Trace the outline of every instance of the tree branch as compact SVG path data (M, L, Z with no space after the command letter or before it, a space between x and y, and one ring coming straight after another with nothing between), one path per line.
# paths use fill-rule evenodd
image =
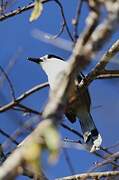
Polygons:
M7 19L11 17L13 17L26 11L33 8L34 7L34 3L30 3L30 4L21 8L19 8L13 11L0 16L0 21L6 20ZM41 0L42 3L45 3L49 1L50 0Z
M119 171L107 171L105 172L101 172L89 173L85 173L71 176L59 178L55 179L57 180L79 180L94 179L98 179L102 178L109 177L119 176Z
M78 0L77 5L76 13L74 19L73 17L72 23L74 27L74 32L73 33L75 41L77 40L78 36L78 25L80 16L83 3L83 0Z
M119 24L119 0L114 1L116 2L111 1L107 2L108 1L104 1L103 4L107 7L108 2L109 4L110 9L106 9L108 10L108 13L104 21L97 26L95 31L94 32L90 37L86 46L85 45L85 50L88 52L85 54L89 54L89 56L94 56L94 55L97 51L101 49L107 41L108 40L111 38L112 33L113 33L118 30Z
M11 180L9 179L13 179L17 176L15 175L21 174L23 173L23 169L29 167L29 164L27 167L27 163L25 159L26 153L28 150L29 145L33 142L37 142L38 144L42 144L44 141L42 135L41 137L43 128L47 128L51 122L49 121L44 121L46 120L42 121L32 133L23 141L22 142L17 149L12 152L12 153L2 165L0 168L0 179L4 180L6 179ZM36 176L38 180L39 177L39 180L44 180L48 179L45 177L41 177L41 174L43 173L35 173L33 170L34 176L34 177ZM32 172L31 169L30 167L30 172Z
M43 114L43 119L45 120L38 124L38 125L35 129L20 145L8 158L3 164L0 168L0 179L13 178L21 172L19 167L23 168L27 166L28 163L25 158L26 153L28 153L28 148L31 144L35 142L42 150L42 146L48 149L48 145L52 140L47 143L46 134L47 136L46 132L51 126L54 131L62 121L65 106L67 103L68 97L74 83L74 79L78 76L79 72L83 69L90 63L92 55L103 46L105 41L110 38L110 36L114 30L117 26L118 22L119 4L119 0L113 2L112 7L112 11L109 15L107 21L103 25L99 26L96 30L92 29L91 33L88 36L88 38L85 37L85 35L78 39L76 43L71 57L69 63L69 67L66 72L62 73L59 77L56 85L56 89L52 93L51 91L48 103L45 108ZM112 50L108 52L96 66L95 71L94 70L90 73L81 81L80 85L80 89L82 89L96 78L97 72L101 72L105 67L111 58L118 52L118 48L115 44L118 44L118 41L117 41L112 48ZM93 173L88 173L88 177L99 177L103 177L119 175L119 171L108 171L110 172ZM24 94L17 99L18 103L20 97L20 101L32 93L30 89L30 93ZM56 139L52 139L54 143L55 140L59 142L55 148L56 151L58 151L60 142ZM6 108L4 107L1 111L9 109L10 104ZM99 28L102 28L101 34L99 31ZM83 173L83 177L86 177L85 175ZM74 175L73 180L75 176Z
M41 84L36 86L29 90L24 93L17 98L16 97L15 101L11 101L11 102L1 107L0 108L0 113L8 110L14 107L15 106L17 106L21 101L29 96L35 92L41 90L43 88L47 87L48 85L47 81L46 83Z
M102 73L106 70L105 69L106 66L109 62L116 54L117 53L119 52L119 40L117 40L102 57L100 61L97 64L94 69L92 69L90 73L84 78L80 84L80 87L86 87L95 79L102 74L104 74Z
M99 75L97 75L96 79L108 79L119 78L119 70L106 70L102 71Z
M96 164L97 165L90 170L92 171L100 167L102 167L107 164L119 158L119 152L115 152L117 153L114 153L106 158L105 157L105 161L104 159L103 161Z
M4 75L6 79L8 82L10 89L11 95L14 101L15 99L15 91L13 87L12 83L7 74L1 66L0 65L0 70Z
M1 129L0 128L0 133L6 137L12 142L16 145L20 144L19 143L7 133Z
M74 40L67 24L67 23L64 13L63 7L60 1L58 0L52 0L55 1L57 3L60 8L62 17L63 19L63 23L62 28L59 34L57 34L59 35L55 37L55 38L59 36L62 32L64 28L65 25L66 29L66 30L71 40L74 41Z

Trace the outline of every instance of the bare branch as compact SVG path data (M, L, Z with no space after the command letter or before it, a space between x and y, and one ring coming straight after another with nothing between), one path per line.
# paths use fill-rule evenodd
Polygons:
M94 153L97 157L101 157L100 158L105 160L107 158L105 157L100 153L96 152ZM117 168L119 167L119 165L115 162L111 161L106 164L110 164ZM93 168L95 169L96 166L94 167L90 169L91 172Z
M20 57L20 55L22 51L21 47L20 49L19 47L17 50L10 59L6 67L5 66L5 71L7 75L10 73L14 66L18 61L17 62L19 55ZM0 88L2 88L4 83L5 77L3 73L3 77L0 78Z
M56 39L56 38L60 37L60 36L63 32L65 27L65 23L63 22L59 31L57 34L50 37L47 37L52 40L52 39Z
M16 145L20 144L19 143L7 133L1 129L0 128L0 133L6 137L12 142Z
M119 70L106 70L102 71L99 75L97 75L96 79L108 79L119 78Z
M109 9L108 14L106 18L102 23L97 26L95 31L94 32L90 37L86 46L85 45L85 50L88 52L85 54L89 54L89 56L93 56L97 51L101 49L107 41L108 40L111 38L112 33L113 33L118 30L119 24L119 0L114 1L116 2L110 1L111 5L110 6L110 11Z
M59 34L61 34L64 28L64 26L65 26L68 34L71 40L74 41L68 26L67 23L64 13L63 7L60 1L58 0L54 0L58 5L60 7L61 13L63 19L63 23L62 28ZM51 0L51 1L52 1L53 0ZM58 36L59 36L59 35L58 34ZM57 36L56 35L56 37L57 37Z
M107 172L102 172L88 173L81 174L65 177L55 179L58 180L78 180L81 179L79 180L93 179L98 179L102 178L109 177L119 176L119 171L105 171Z
M25 162L25 154L24 154L28 149L28 145L31 144L32 140L34 142L38 142L36 143L41 144L44 142L43 137L41 137L42 132L42 128L47 128L51 122L49 121L44 121L46 120L42 121L32 133L28 136L27 137L19 146L20 147L13 151L12 153L3 164L0 168L0 179L5 180L6 178L9 179L7 180L12 179L17 176L15 175L21 174L23 173L23 169L29 167ZM37 178L37 175L39 179L41 178L41 180L45 180L48 178L44 177L41 177L41 175L40 171L38 174L34 174L34 178L36 176ZM35 173L34 170L33 173Z
M40 120L38 116L36 118L35 116L28 119L28 120L23 123L20 127L16 129L10 137L15 140L16 139L22 135L22 134L26 133L27 130L27 132L31 131L29 132L33 131L34 128L33 127L36 122L38 122L36 123L40 122ZM9 149L9 148L11 144L11 140L10 142L8 138L2 145L3 149Z
M84 46L86 44L94 31L99 21L101 4L99 1L95 1L95 3L90 3L90 0L89 1L89 5L90 11L88 17L86 19L86 25L85 29L81 35L80 40L84 41L82 42ZM86 49L87 51L87 48ZM89 53L88 54L89 56Z
M7 19L11 17L13 17L26 11L33 8L34 7L34 3L30 3L30 4L21 8L19 8L9 13L7 13L3 15L0 16L0 21L6 20ZM50 0L41 0L42 3L45 3L49 1Z
M11 81L7 74L1 66L0 65L0 69L2 73L3 73L5 77L8 82L10 89L11 95L13 99L14 101L15 99L15 90L14 89Z
M54 1L58 6L60 8L61 14L63 21L59 32L55 35L50 37L51 36L47 37L52 40L52 39L56 39L57 38L63 33L65 27L66 29L66 30L72 42L73 41L74 41L71 33L68 26L67 21L64 14L64 10L62 5L60 1L58 0L48 0L50 1Z
M43 129L47 130L49 126L53 126L53 128L57 130L58 125L61 124L65 106L66 106L69 94L74 83L74 79L78 76L79 72L87 66L91 62L91 58L94 53L95 56L96 51L100 49L104 46L105 41L109 39L111 35L115 30L118 26L119 16L118 18L119 10L119 0L115 0L112 4L112 11L109 11L107 18L102 24L97 25L99 18L100 13L97 5L101 5L101 1L94 1L96 7L93 19L89 24L88 28L77 41L74 48L72 55L69 62L69 67L66 72L63 73L59 76L56 88L52 93L51 91L48 104L47 104L43 113L43 117L44 121L41 122L35 129L20 145L8 158L3 164L0 168L0 179L12 178L12 179L22 172L23 172L23 169L27 167L28 163L25 159L24 152L27 152L28 146L32 142L38 143L42 150L42 145L47 148ZM82 90L92 82L100 73L104 71L107 64L110 60L119 50L119 41L117 41L102 58L100 62L96 66L86 77L85 76L78 87ZM15 101L8 104L0 108L0 113L11 108L18 105L20 101L32 94L37 88L35 87L18 97ZM79 177L86 178L90 177L91 178L110 177L119 175L119 171L110 171L106 172L90 173L79 175ZM110 157L107 159L103 163L109 163L109 162L118 167L118 164L115 163L114 160L119 157L119 153L108 156ZM40 89L44 87L48 86L47 82L45 85L40 85ZM106 153L111 154L106 149L105 151ZM76 175L70 178L78 178ZM101 157L96 151L95 154ZM46 2L45 0L41 2ZM58 2L60 1L54 0ZM56 147L59 148L59 146ZM104 5L104 0L103 3ZM91 7L90 3L89 4ZM101 29L101 34L100 32Z
M102 75L106 66L109 62L116 54L117 53L119 52L119 40L117 40L108 51L104 54L99 62L100 63L97 63L96 67L93 69L92 70L82 81L82 84L80 83L81 86L84 87L88 86L92 81L98 77L99 74L100 76L102 72Z
M63 148L63 151L65 159L67 163L69 169L72 175L75 174L75 170L74 169L70 158L68 153L67 149Z
M63 123L61 123L61 126L69 131L73 133L79 137L83 139L83 137L79 132L72 128L71 128L65 124Z
M75 42L77 40L78 36L78 28L79 20L80 16L83 3L83 0L78 0L77 5L76 14L72 21L72 23L74 26L74 33L73 31Z
M63 123L61 123L61 126L72 133L73 133L82 139L83 139L83 137L79 132L72 128L71 128L65 124ZM107 157L103 155L100 155L102 154L98 152L94 152L93 154L101 158L102 159L106 159ZM109 155L110 155L114 154L112 153L106 148L101 147L101 150ZM119 167L119 165L115 162L108 162L111 163L113 166L118 167ZM79 140L78 139L78 143L82 144L83 143ZM66 140L67 142L67 137Z
M3 112L8 110L14 107L15 106L17 106L21 101L29 96L35 92L40 90L40 89L44 88L48 86L48 83L47 82L36 86L29 90L24 93L17 98L16 97L15 101L11 101L11 102L1 107L0 108L0 112Z
M105 148L106 149L113 149L119 146L119 142L116 143Z
M33 113L37 115L39 115L43 114L35 110L34 109L20 103L16 106L23 108L22 109L22 112L26 113L25 112L29 113Z
M119 158L119 152L115 152L117 153L114 153L106 158L106 159L101 162L97 163L96 166L91 169L91 171L92 171L100 167L102 167L107 164L114 161Z

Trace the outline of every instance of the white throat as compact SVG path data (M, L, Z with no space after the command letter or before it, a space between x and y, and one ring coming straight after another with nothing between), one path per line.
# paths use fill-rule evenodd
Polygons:
M49 80L50 88L53 90L54 89L56 84L57 84L56 82L58 79L58 77L60 74L61 73L66 70L66 69L68 65L68 63L58 59L53 58L55 59L46 60L48 61L41 63L42 69L44 70L48 77L48 82Z

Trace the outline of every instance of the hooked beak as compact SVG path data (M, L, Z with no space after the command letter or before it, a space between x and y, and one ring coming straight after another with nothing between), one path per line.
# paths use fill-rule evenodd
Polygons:
M39 58L29 57L28 56L27 60L34 62L38 64L41 64L39 63L44 61L43 60Z

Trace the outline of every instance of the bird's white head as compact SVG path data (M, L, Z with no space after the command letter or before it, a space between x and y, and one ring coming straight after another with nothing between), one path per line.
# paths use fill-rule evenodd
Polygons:
M44 56L43 56L39 58L29 57L28 60L32 61L40 65L47 75L48 76L48 80L51 88L52 90L54 86L54 83L58 77L58 75L64 71L66 71L64 70L68 67L67 66L68 63L62 59L62 58L55 55L49 54Z

